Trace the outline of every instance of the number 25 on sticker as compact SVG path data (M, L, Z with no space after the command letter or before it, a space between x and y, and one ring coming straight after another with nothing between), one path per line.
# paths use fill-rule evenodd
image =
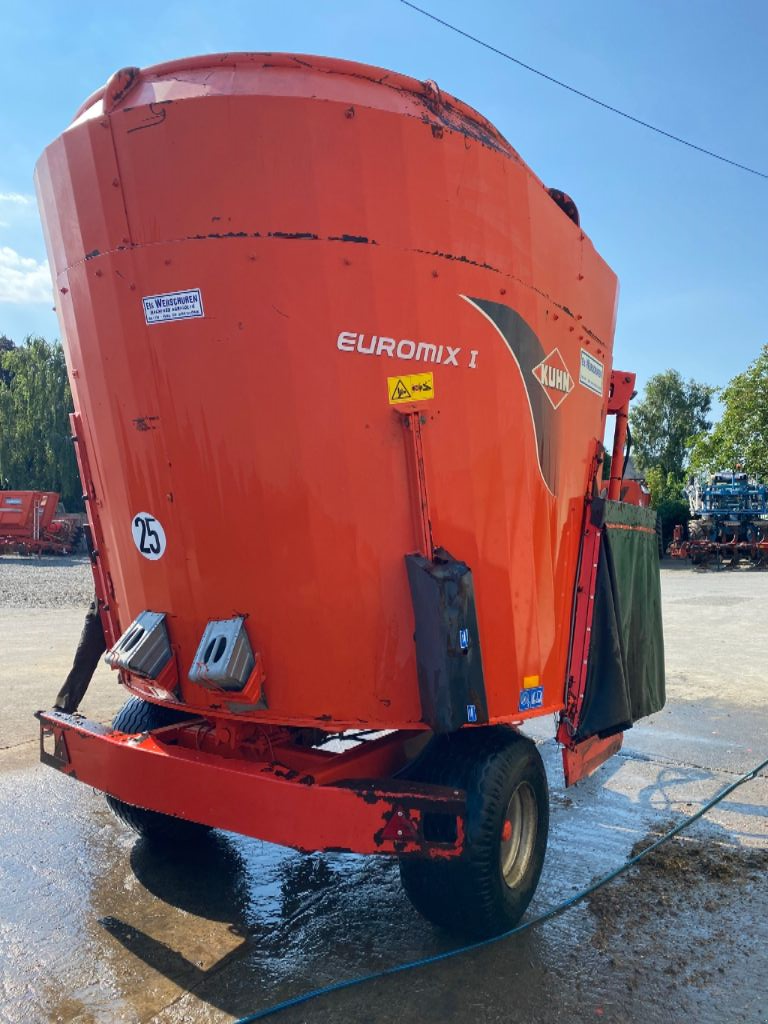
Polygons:
M166 537L163 527L157 518L146 512L140 512L133 517L131 526L134 543L141 554L149 560L156 560L162 557L166 548Z

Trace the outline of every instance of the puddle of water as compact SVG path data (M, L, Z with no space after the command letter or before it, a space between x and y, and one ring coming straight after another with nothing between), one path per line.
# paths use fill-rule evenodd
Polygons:
M456 940L426 923L411 907L400 888L397 865L388 859L335 855L307 856L242 837L215 834L199 850L157 850L116 823L100 796L48 770L37 768L0 775L0 1007L12 1024L50 1022L172 1024L225 1021L319 985L456 947ZM705 873L683 889L677 876L659 894L644 875L632 874L611 891L618 893L606 912L584 905L515 939L450 962L341 994L280 1018L282 1024L309 1019L327 1021L508 1021L513 1010L516 1019L549 1024L577 1019L659 1023L688 1017L704 1024L725 1020L760 1021L760 1016L729 1016L726 1009L750 1014L765 991L768 899L762 880L712 879ZM682 772L646 762L617 758L567 795L560 786L558 754L551 742L543 747L552 785L552 828L545 870L530 913L541 912L623 861L636 843L684 800L698 800L719 787L708 772ZM700 969L677 964L701 946L708 954ZM723 841L724 831L708 825L706 848Z

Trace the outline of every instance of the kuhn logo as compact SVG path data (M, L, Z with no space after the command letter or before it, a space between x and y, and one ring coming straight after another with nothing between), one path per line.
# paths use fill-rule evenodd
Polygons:
M558 349L556 348L533 368L532 372L543 388L553 407L557 409L573 388L573 380Z

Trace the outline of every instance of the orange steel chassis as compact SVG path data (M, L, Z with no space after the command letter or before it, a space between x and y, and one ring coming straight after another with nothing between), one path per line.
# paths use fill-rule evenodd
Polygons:
M203 719L138 735L123 734L78 716L49 712L39 713L41 761L82 782L98 788L130 804L307 851L319 850L371 854L418 855L444 859L461 855L464 842L465 795L462 791L387 778L408 762L423 744L426 734L401 731L361 743L339 754L293 745L291 731L265 727L238 732L230 722L220 730ZM430 840L429 817L455 821L453 841ZM445 824L438 835L446 836Z
M200 717L144 735L127 735L70 714L40 713L42 760L130 804L305 849L454 857L464 850L465 793L407 781L401 772L431 735L420 700L405 556L415 551L431 560L437 545L470 567L476 586L488 726L560 712L566 779L574 783L617 750L621 740L572 741L584 696L599 536L589 519L607 413L617 416L608 498L619 499L632 375L611 370L617 280L580 228L489 122L433 85L343 61L270 54L229 54L118 72L38 162L37 181L76 411L71 422L91 528L94 583L108 647L143 608L166 612L173 656L157 680L119 675L129 692ZM206 688L189 680L190 664L206 622L243 614L266 673L265 690L256 671L239 693ZM141 509L166 523L170 546L160 561L144 562L131 536L130 522ZM151 322L142 301L197 291L201 313L177 322ZM392 405L388 376L425 372L435 379L431 401ZM310 746L319 730L335 736L356 728L369 730L354 749L333 753ZM579 350L602 367L598 384L580 381ZM527 711L521 697L533 678L541 701ZM232 131L242 117L259 131Z

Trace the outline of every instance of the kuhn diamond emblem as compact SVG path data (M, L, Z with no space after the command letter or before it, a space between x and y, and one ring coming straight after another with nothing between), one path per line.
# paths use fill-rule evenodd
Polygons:
M573 388L573 380L558 349L555 348L538 364L533 368L532 372L543 388L553 407L557 409Z

